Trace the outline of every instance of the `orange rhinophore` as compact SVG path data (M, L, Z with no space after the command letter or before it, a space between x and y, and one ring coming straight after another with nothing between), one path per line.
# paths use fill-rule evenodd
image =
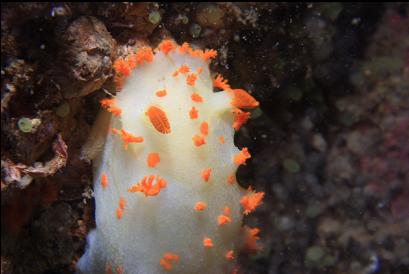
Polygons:
M176 48L176 46L174 42L172 40L168 39L163 41L162 41L159 46L159 49L166 55L168 55L168 53Z
M256 252L261 249L260 248L257 243L257 239L258 240L261 238L257 234L261 231L260 230L259 228L251 228L247 226L244 226L245 240L243 245L243 249L244 249L248 252Z
M162 89L164 90L158 90L155 94L157 95L155 96L162 97L163 97L167 95L167 93L166 89Z
M202 145L206 144L205 138L202 136L196 135L192 137L193 143L194 141L195 146L199 146L198 147Z
M101 184L104 189L108 186L108 179L106 174L104 172L101 177Z
M191 110L189 111L189 115L190 119L191 119L193 120L198 118L198 110L193 106Z
M145 194L145 196L155 196L159 194L161 190L161 189L165 188L167 184L165 180L159 176L156 176L156 184L153 183L154 179L155 179L155 175L149 175L151 176L146 176L138 183L132 186L128 189L128 192L134 193L135 192L141 192Z
M175 261L175 262L179 261L179 256L176 254L170 252L166 252L163 256L160 261L160 265L166 270L168 271L172 269L172 262Z
M207 122L205 121L201 123L200 128L201 133L205 136L208 135L209 131L209 127Z
M121 208L117 208L116 211L116 215L118 219L121 219L123 215L123 210Z
M119 208L123 210L125 209L126 203L126 201L122 196L119 201Z
M224 136L219 136L219 143L221 144L225 144L225 140Z
M211 238L205 237L203 240L203 246L209 248L213 247L213 243Z
M249 112L245 112L237 108L233 109L233 111L234 115L235 113L234 120L232 127L237 131L241 128L241 126L247 122L250 117L251 113Z
M154 106L150 106L145 114L149 117L150 121L154 127L157 131L163 134L167 134L171 132L171 129L170 124L165 111L164 112L161 108Z
M155 167L160 161L160 157L158 153L149 153L147 159L147 163L149 167Z
M144 141L143 137L138 136L134 136L134 135L128 132L127 132L123 129L122 128L120 132L118 129L113 128L112 131L115 134L121 135L122 141L123 141L125 150L127 150L129 143L140 143Z
M234 89L229 92L229 94L232 98L231 104L236 107L250 109L255 108L259 106L259 102L246 91L242 89Z
M203 99L198 93L194 92L193 94L192 92L191 98L194 102L201 103L203 102Z
M206 203L202 202L201 203L200 201L196 203L195 206L195 210L198 211L202 211L207 207Z
M195 86L196 80L198 79L197 74L193 73L192 73L188 75L186 79L186 83L191 86Z
M202 170L201 174L202 178L205 182L208 182L211 174L212 170L211 168L207 168L203 170Z
M236 182L236 178L235 175L230 175L227 180L227 182L231 185L232 185Z
M127 61L121 58L120 58L116 60L115 61L113 65L113 66L117 74L121 74L125 76L129 76L131 71L131 70Z
M261 204L265 194L264 192L252 192L251 194L243 196L240 201L240 204L243 206L244 210L244 214L247 215L252 212Z
M235 256L234 258L234 252L233 250L229 250L225 255L225 258L228 260L234 260Z
M251 156L246 147L244 147L239 153L234 156L234 161L236 165L240 165L244 164L245 165L247 159L251 158Z
M213 49L207 49L203 52L202 56L203 60L208 61L210 59L214 59L217 55L217 51Z
M225 79L224 79L219 73L213 81L214 88L215 87L216 87L226 91L230 91L231 89L230 85L229 85L227 80Z

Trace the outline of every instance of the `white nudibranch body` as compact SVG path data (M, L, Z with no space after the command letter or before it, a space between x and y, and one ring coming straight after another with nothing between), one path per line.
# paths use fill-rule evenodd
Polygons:
M141 48L137 52L115 62L116 78L117 85L122 89L114 98L101 100L101 105L109 111L101 114L96 126L104 139L93 136L95 144L101 150L94 158L94 181L96 229L89 233L86 252L77 264L78 273L133 273L137 274L176 273L230 273L233 269L241 240L243 215L252 211L261 203L264 193L243 190L235 181L235 173L238 166L251 156L246 148L240 150L234 146L234 133L249 117L249 113L238 109L258 107L258 102L244 90L231 88L220 75L212 81L208 62L218 54L212 50L194 50L186 43L179 47L172 40L164 40L154 52L149 48ZM255 248L258 230L247 229L247 248ZM214 87L225 90L221 92L214 92ZM83 149L84 154L93 154Z

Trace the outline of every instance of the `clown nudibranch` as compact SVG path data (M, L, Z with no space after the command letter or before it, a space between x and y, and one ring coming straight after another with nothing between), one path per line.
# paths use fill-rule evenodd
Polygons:
M142 47L115 62L116 84L121 91L114 97L101 100L101 104L107 111L102 112L94 128L99 127L100 137L92 137L100 149L94 158L94 183L96 228L88 235L86 252L77 264L78 273L229 273L233 270L242 234L247 234L247 247L254 248L256 244L258 229L242 228L243 215L252 212L262 201L264 193L241 188L235 181L235 173L239 165L245 164L247 159L251 157L246 147L240 150L234 146L234 131L249 119L250 113L244 110L257 107L259 103L245 90L232 88L220 75L212 79L209 69L209 63L218 53L214 50L193 49L187 42L180 46L171 40L163 40L155 50L148 47Z

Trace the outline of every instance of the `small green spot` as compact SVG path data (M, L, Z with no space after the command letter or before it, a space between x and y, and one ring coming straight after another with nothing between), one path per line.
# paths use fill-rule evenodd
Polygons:
M325 254L324 250L319 246L312 246L307 249L305 259L308 262L318 262Z
M160 15L159 11L153 11L149 13L148 19L151 23L155 25L159 23L160 22L162 18L161 17L161 13Z
M200 25L193 23L190 27L190 33L193 38L195 38L199 37L202 29Z
M70 112L70 107L68 103L66 102L63 103L59 106L57 107L55 111L56 115L62 118L66 117Z
M284 160L283 165L285 169L289 172L294 173L298 173L300 170L300 166L295 160L287 158L287 159Z
M33 125L31 119L24 117L22 118L20 118L18 122L18 127L21 131L25 133L29 133L32 132L33 128Z

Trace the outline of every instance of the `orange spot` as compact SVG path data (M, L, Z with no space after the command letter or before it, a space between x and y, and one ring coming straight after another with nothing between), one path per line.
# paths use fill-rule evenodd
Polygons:
M144 138L139 136L135 136L132 134L128 132L127 132L123 129L120 131L114 128L113 127L112 131L115 135L116 134L120 135L124 144L125 151L126 150L127 150L129 143L140 143L144 141Z
M224 144L225 143L225 139L224 136L219 136L219 142L220 144Z
M197 70L197 74L201 74L203 71L203 67L199 67Z
M206 203L202 202L197 202L195 205L195 210L198 211L202 211L207 207Z
M116 60L115 61L113 65L114 69L115 69L116 73L121 74L125 76L129 76L131 71L129 66L127 62L124 59L120 58Z
M202 170L201 175L202 179L206 182L208 182L211 174L212 170L211 168L207 168L207 169Z
M163 41L162 41L159 46L159 49L166 55L168 55L169 52L176 48L176 46L174 42L172 40L168 39Z
M221 89L227 91L231 90L230 84L229 86L227 79L224 79L220 74L216 76L216 77L213 81L213 86Z
M190 47L189 43L185 42L182 44L183 45L179 47L179 52L182 53L189 53L191 51L191 47Z
M230 216L231 212L231 209L229 207L225 207L223 211L225 215Z
M250 153L249 153L247 148L245 146L239 153L234 156L234 160L235 164L239 166L240 165L245 164L247 159L251 158L251 157Z
M145 114L149 117L150 121L154 127L157 131L163 134L167 134L171 132L171 129L170 124L165 111L164 111L158 107L154 106L150 106Z
M147 159L147 163L149 167L155 167L160 161L160 157L158 153L149 153Z
M233 250L229 250L225 255L225 258L228 260L234 260L235 256L234 258L234 252Z
M232 98L231 104L236 107L241 108L245 108L250 109L255 108L259 106L259 102L246 91L242 89L234 89L229 92L229 94Z
M117 208L116 211L116 215L118 219L121 219L123 216L123 210L121 208Z
M189 113L190 119L197 119L198 117L198 110L193 106Z
M188 75L186 79L186 83L191 86L195 86L196 81L198 78L196 74L194 73L192 73Z
M236 107L233 111L234 115L235 113L234 121L232 126L237 132L241 127L241 126L247 122L250 117L251 113L249 112L245 112L237 108Z
M119 201L119 208L123 210L125 209L126 203L126 201L122 196Z
M203 246L209 248L213 247L213 243L211 238L205 237L203 240Z
M166 252L160 260L160 265L167 271L171 270L173 267L172 262L175 261L175 262L179 261L179 256L176 254L170 252Z
M232 185L236 182L236 178L235 175L230 175L227 180L227 182L231 185Z
M247 215L252 212L261 204L265 194L264 192L252 192L251 194L243 196L240 201L240 203L243 207L245 210L244 209L244 214Z
M209 128L208 123L205 121L201 123L200 128L201 133L206 136L207 134L208 136Z
M247 226L244 226L245 241L244 242L243 249L244 249L249 252L256 252L261 249L260 248L257 243L257 239L258 240L261 238L257 235L260 231L260 229L258 228L251 228Z
M193 143L194 141L195 146L199 146L198 147L202 145L206 144L205 138L202 136L196 135L192 137Z
M231 218L225 215L219 215L218 218L218 223L221 227L222 226L230 222L231 222Z
M108 179L106 174L104 172L101 177L101 184L104 189L108 186Z
M201 103L203 102L203 99L198 93L194 92L193 94L192 92L191 98L194 102Z
M155 180L155 175L149 175L151 176L146 176L138 183L132 186L128 189L128 192L134 193L135 192L141 192L145 194L145 196L155 196L159 194L161 190L161 189L165 188L167 184L165 180L159 176L156 176L156 184L153 184L154 178Z
M163 97L167 95L167 93L166 89L162 89L164 90L158 90L155 94L157 95L155 96L162 97Z
M214 59L217 55L217 51L213 49L207 49L203 52L202 56L203 60L208 61L210 59Z

